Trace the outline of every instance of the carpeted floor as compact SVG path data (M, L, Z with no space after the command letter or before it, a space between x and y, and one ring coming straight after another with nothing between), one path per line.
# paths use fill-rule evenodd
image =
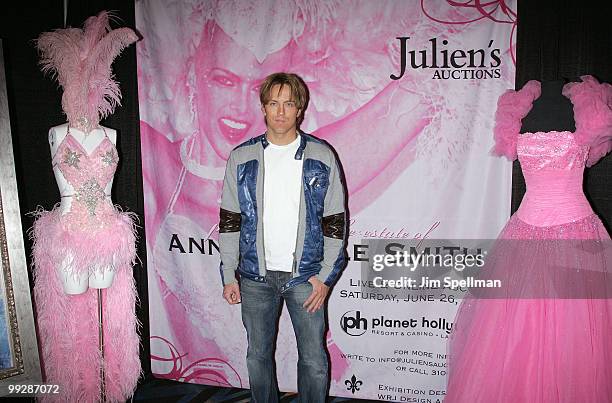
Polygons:
M207 402L216 403L247 403L250 399L250 394L248 389L227 388L185 383L162 379L148 378L139 385L133 398L130 402L139 403L203 403ZM334 403L357 402L362 403L377 402L379 401L334 397L329 397L326 403ZM285 393L280 396L279 403L297 403L297 395ZM1 401L37 402L34 398L30 397L16 398L4 397L0 397Z
M232 403L244 403L249 402L249 390L232 388L232 389L185 383L161 379L149 378L139 386L133 399L134 403L193 403L197 402ZM330 397L327 403L356 402L362 403L375 401L369 400L362 400L346 398ZM297 394L281 394L280 403L292 403L297 402Z

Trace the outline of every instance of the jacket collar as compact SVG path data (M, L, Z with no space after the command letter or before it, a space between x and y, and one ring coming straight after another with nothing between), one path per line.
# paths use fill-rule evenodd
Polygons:
M302 131L298 130L297 133L299 137L300 135L300 144L295 154L295 159L300 161L303 157L304 151L306 146L307 140L306 136ZM265 132L261 137L260 141L262 145L263 149L265 149L269 144L269 142L266 137Z

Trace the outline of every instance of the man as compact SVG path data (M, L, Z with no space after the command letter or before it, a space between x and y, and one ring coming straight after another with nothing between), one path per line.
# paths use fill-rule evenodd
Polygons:
M266 133L245 142L232 151L227 162L220 213L219 235L224 298L231 304L242 302L242 316L248 339L247 365L253 402L278 402L278 394L273 355L279 313L284 299L288 309L296 336L299 355L298 364L298 392L302 402L314 403L325 401L328 385L328 360L325 348L325 320L324 305L330 287L336 280L344 264L345 218L345 195L338 164L331 148L321 141L298 130L308 103L308 88L296 74L276 73L267 77L260 88L260 100L267 127ZM237 270L240 280L240 286L234 274Z

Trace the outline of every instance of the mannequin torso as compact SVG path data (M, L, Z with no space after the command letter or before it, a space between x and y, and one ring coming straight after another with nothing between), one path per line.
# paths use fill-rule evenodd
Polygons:
M81 147L83 151L89 156L97 149L106 138L115 146L117 134L115 130L101 126L87 133L71 127L67 123L53 127L49 131L49 142L52 159L55 161L61 145L69 134ZM81 294L89 288L107 288L111 286L114 276L114 266L92 268L89 273L85 272L76 274L71 269L73 255L67 255L61 265L59 271L64 290L68 294ZM60 209L61 215L71 213L76 192L72 184L67 180L58 164L54 162L53 169L61 197ZM112 183L112 177L104 188L104 193L110 202Z
M541 81L541 94L533 103L531 110L522 120L521 133L549 132L552 131L566 131L575 132L575 126L573 106L570 100L562 94L563 87L567 83L563 80Z

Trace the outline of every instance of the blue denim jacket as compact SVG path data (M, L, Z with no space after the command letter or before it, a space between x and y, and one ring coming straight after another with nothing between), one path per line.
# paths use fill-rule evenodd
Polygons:
M327 144L308 134L299 131L300 144L294 158L303 160L302 188L299 213L298 232L292 275L292 279L284 287L288 288L305 281L315 275L329 287L336 281L345 263L346 222L345 217L345 189L335 155ZM219 238L221 261L220 270L223 283L229 284L235 281L235 271L252 280L264 282L266 273L263 239L263 206L264 150L269 143L263 134L241 144L232 151L227 162L220 213Z

